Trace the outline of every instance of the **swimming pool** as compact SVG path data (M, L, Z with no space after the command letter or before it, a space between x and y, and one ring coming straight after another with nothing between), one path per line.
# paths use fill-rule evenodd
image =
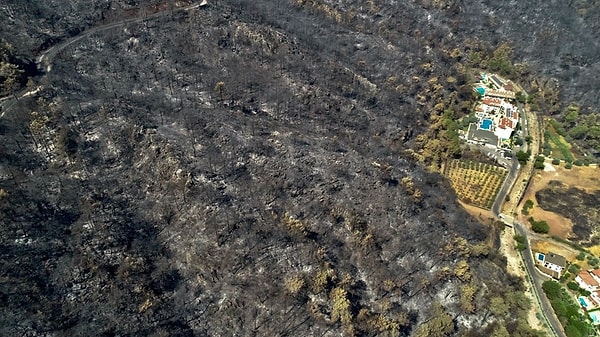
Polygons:
M485 88L483 87L477 87L476 90L481 96L484 96L485 94Z
M593 311L595 312L590 312L588 313L593 322L594 325L596 325L600 324L600 316L598 311Z
M490 130L492 125L493 121L489 119L483 119L480 124L480 129L489 130Z
M588 305L584 297L580 297L578 298L581 305L585 308L589 307L588 306Z

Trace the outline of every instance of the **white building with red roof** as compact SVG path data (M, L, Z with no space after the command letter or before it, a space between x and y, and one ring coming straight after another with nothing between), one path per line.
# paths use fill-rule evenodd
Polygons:
M600 281L597 276L593 275L593 271L600 271L600 270L594 270L590 271L584 270L579 272L575 279L575 280L581 288L591 292L595 292L600 286Z

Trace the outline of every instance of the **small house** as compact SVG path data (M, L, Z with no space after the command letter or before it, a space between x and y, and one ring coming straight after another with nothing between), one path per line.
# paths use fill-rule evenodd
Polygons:
M556 279L560 279L567 264L566 258L558 254L550 252L548 254L536 253L535 260L537 264L539 269L544 273L549 275Z

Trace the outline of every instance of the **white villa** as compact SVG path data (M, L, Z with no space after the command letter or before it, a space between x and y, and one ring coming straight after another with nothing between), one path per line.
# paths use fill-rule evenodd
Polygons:
M581 288L586 290L590 292L590 295L584 299L585 309L588 310L595 308L600 307L600 269L595 269L593 270L588 270L580 271L575 280ZM583 305L580 298L580 303Z
M505 80L494 74L481 74L480 81L476 86L474 90L482 96L481 102L475 107L475 113L478 120L478 124L471 124L469 127L470 140L486 143L492 146L500 146L509 139L512 133L517 126L519 119L518 107L511 103L515 96L512 85Z

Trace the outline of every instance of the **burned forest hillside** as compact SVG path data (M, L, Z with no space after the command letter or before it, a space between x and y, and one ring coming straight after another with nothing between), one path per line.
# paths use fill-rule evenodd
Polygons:
M120 1L8 1L0 5L2 45L14 75L2 77L5 95L0 104L0 335L49 336L459 336L539 336L526 322L529 304L521 280L506 273L506 260L497 250L498 226L480 224L461 209L446 179L428 168L456 154L446 143L444 128L438 128L441 114L459 117L467 112L474 97L469 83L477 54L485 60L497 61L499 50L536 58L516 44L509 48L512 30L490 40L473 25L455 21L469 13L461 1L254 1L238 0L198 2ZM37 70L23 66L38 62Z

